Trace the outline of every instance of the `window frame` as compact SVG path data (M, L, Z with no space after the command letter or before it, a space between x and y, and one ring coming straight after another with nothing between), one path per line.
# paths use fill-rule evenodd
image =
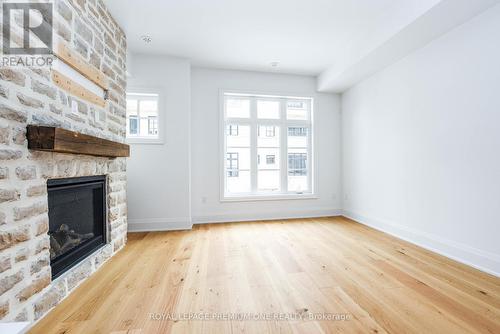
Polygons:
M315 150L314 122L315 98L311 96L292 94L255 92L220 89L219 93L220 127L219 135L220 193L220 202L264 201L273 200L306 199L317 199L316 188L317 172ZM226 124L243 125L250 125L250 131L251 189L249 193L226 194L225 160L226 154ZM274 193L258 192L256 188L257 184L256 174L258 173L257 150L257 136L258 126L279 126L280 139L279 158L280 182L281 191ZM308 144L307 151L309 158L307 163L308 181L308 191L300 192L288 191L288 127L304 127L308 127ZM250 118L226 118L225 101L227 96L233 96L237 98L250 98ZM282 101L280 109L280 119L257 119L257 99L277 99ZM309 120L286 120L286 100L295 100L309 100Z
M128 137L128 129L126 129L127 136L125 141L129 144L149 144L158 145L164 144L165 133L164 116L164 107L165 103L163 94L161 93L161 89L156 87L151 87L133 86L131 87L127 87L126 95L126 99L128 99L128 96L135 94L139 95L156 94L158 99L157 126L158 135L157 138L153 138L145 136L140 136ZM126 125L128 128L128 118L126 115ZM148 133L149 131L149 118L148 120ZM137 126L140 126L139 122Z

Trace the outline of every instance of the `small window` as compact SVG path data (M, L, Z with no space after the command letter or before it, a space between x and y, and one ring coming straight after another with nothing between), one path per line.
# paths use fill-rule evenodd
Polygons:
M271 164L275 164L275 155L266 155L266 162L268 165Z
M227 128L227 135L230 136L238 136L239 134L239 126L237 125L228 125Z
M257 130L258 130L258 136L262 136L262 135L266 137L275 137L276 135L276 127L272 126L259 126Z
M157 116L148 116L148 134L151 135L157 135L158 133L158 129Z
M133 115L129 116L129 133L132 135L137 135L138 133L138 119L137 115Z
M228 177L238 177L239 175L239 153L229 152L227 154L227 171Z
M126 108L127 120L127 138L134 139L132 138L149 140L150 139L159 139L159 95L150 93L127 93L127 104Z
M309 118L309 108L308 101L289 100L287 103L286 107L286 111L287 119L290 120L308 120Z
M307 128L303 127L289 127L288 130L288 135L291 136L307 136Z
M270 126L266 127L266 137L274 137L275 135L275 127L268 127Z
M288 175L299 176L303 176L307 175L307 154L305 153L289 153L288 156Z

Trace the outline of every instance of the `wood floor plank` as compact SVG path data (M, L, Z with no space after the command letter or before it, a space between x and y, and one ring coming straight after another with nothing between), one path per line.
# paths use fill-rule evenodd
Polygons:
M32 333L268 333L500 333L500 279L342 217L198 225L189 231L130 233L126 247L104 265L31 329ZM348 314L348 320L336 321L308 318L312 314ZM253 315L248 318L229 318L236 315ZM268 320L258 319L254 315L269 316Z

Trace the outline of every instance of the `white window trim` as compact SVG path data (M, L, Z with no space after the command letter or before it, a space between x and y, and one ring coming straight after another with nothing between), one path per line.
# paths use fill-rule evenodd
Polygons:
M158 130L158 138L140 137L127 137L125 141L129 144L146 144L159 145L164 144L165 132L166 127L165 124L165 102L164 97L160 88L156 87L133 86L131 87L127 87L127 94L131 94L135 93L140 94L158 94L158 114L157 118Z
M317 101L313 96L307 95L294 94L274 92L242 91L227 89L219 89L219 168L220 202L270 201L306 199L317 199L319 198L316 192L318 188L317 182L318 178L317 159L315 152L316 142L314 115ZM305 99L311 100L310 107L310 124L309 149L311 157L308 165L310 191L303 193L288 193L288 192L264 194L260 193L249 194L225 195L225 169L226 147L225 94L233 94L242 96L270 98ZM287 153L282 157L287 137L287 133L280 133L280 153L282 188L287 184L282 181L288 176L288 158ZM286 121L286 112L281 111L281 116L280 120L270 120L271 123L281 122L292 126L293 121ZM251 124L255 121L250 114L250 119L241 119L236 124ZM250 144L251 156L254 155L257 146ZM251 165L252 174L257 172L256 166ZM266 119L260 119L257 123L265 123ZM251 159L254 165L257 163L257 159ZM257 140L256 133L252 137ZM304 124L299 121L297 125ZM282 106L282 109L287 107Z

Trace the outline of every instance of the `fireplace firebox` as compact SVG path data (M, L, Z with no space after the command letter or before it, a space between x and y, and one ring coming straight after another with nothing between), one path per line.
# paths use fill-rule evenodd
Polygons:
M69 269L106 243L106 176L97 176L57 179L51 179L47 181L48 194L50 253L50 261L53 279L57 277Z

